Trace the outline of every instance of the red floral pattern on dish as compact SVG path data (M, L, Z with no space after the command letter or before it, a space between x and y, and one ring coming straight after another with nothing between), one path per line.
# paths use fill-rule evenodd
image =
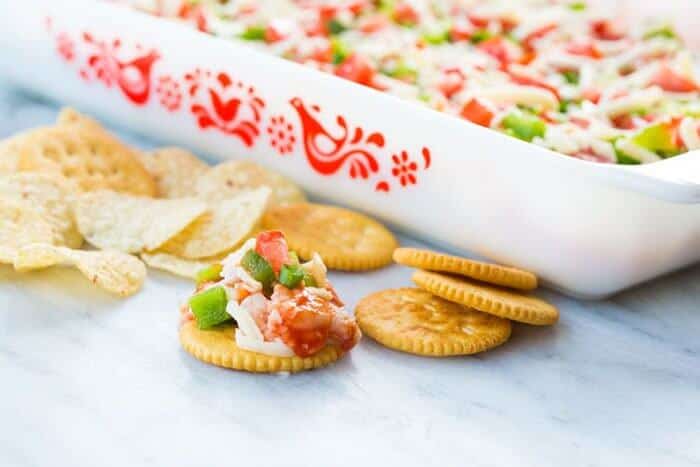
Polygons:
M168 75L159 76L155 88L155 92L159 99L160 104L169 111L172 112L179 110L181 106L182 98L182 92L179 84L175 79Z
M335 174L345 165L349 165L349 174L351 178L359 177L366 179L372 174L379 171L379 164L377 160L377 150L383 148L385 143L383 134L374 131L366 136L364 130L358 126L351 133L344 117L339 114L336 118L336 123L340 130L338 135L331 134L312 112L320 113L320 109L317 105L307 108L300 98L296 97L290 100L300 119L304 151L307 159L315 171L323 175Z
M84 32L75 39L67 32L54 33L52 19L46 16L43 27L54 36L57 53L64 61L77 64L80 77L86 81L98 80L108 87L116 86L129 101L137 105L145 105L149 100L152 86L160 105L172 113L187 109L196 119L196 123L201 130L213 128L223 133L237 138L248 147L252 147L260 136L266 103L253 86L232 78L226 71L215 72L202 68L195 69L181 78L173 74L154 73L155 65L161 58L156 49L145 49L139 44L125 46L119 38L108 40L98 39L88 32ZM351 179L370 180L377 192L390 193L393 186L408 188L417 185L420 179L419 174L430 168L432 160L431 151L425 147L421 148L422 164L406 149L388 152L385 148L385 137L380 131L366 132L360 125L349 125L344 115L337 115L332 123L321 116L320 106L306 104L297 96L288 101L299 119L299 125L292 122L288 115L278 114L266 119L266 130L271 148L282 156L296 152L298 140L302 142L303 154L314 171L323 176L337 175L344 169Z
M215 128L226 134L238 137L247 147L252 147L260 133L261 112L265 106L264 100L257 95L255 88L240 81L233 80L227 72L216 73L198 68L194 72L185 74L185 80L191 102L190 110L196 117L200 129Z
M406 188L410 186L418 184L418 177L417 175L420 170L426 170L430 168L432 161L431 151L426 147L422 147L421 154L423 161L423 166L420 168L417 162L410 158L408 151L404 150L392 155L393 166L391 172L392 176L397 179L402 188ZM389 180L381 180L375 184L375 191L387 193L391 191L391 184Z
M405 186L409 184L415 185L417 183L416 174L418 167L417 163L409 159L407 151L403 150L400 154L396 154L392 155L392 159L394 166L392 169L392 175L400 181L401 186Z
M58 53L64 60L68 62L72 61L75 57L75 44L71 37L65 32L62 32L56 35L56 48Z
M137 105L144 105L148 100L151 87L151 72L153 64L161 57L155 49L145 50L138 44L133 47L125 48L119 38L110 41L96 39L90 32L84 32L81 39L91 50L88 54L86 62L87 68L84 74L89 77L89 72L108 87L116 84L128 100Z
M294 134L294 126L286 120L285 115L279 115L271 117L267 130L270 142L270 146L281 155L291 154L294 150L296 145L296 137Z

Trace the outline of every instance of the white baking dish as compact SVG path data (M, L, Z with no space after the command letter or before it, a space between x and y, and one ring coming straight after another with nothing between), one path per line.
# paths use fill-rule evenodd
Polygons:
M371 213L408 232L459 251L468 252L536 271L547 284L578 296L597 298L700 260L700 157L697 152L640 167L595 164L563 156L475 125L254 50L112 4L84 0L0 2L0 74L17 85L171 143L187 145L219 159L249 158L290 176L314 195Z

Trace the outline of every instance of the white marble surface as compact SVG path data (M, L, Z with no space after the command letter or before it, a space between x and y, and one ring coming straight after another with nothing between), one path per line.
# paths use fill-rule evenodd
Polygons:
M7 267L0 267L0 467L49 466L289 466L434 465L445 466L698 466L700 457L700 265L598 303L583 303L546 291L541 294L561 308L562 320L555 328L514 327L512 340L503 348L475 357L432 360L389 351L366 338L347 360L325 370L287 377L250 375L203 365L183 352L176 341L176 306L190 290L189 283L164 274L152 273L143 291L129 300L117 300L93 288L75 271L55 270L20 276ZM0 86L0 138L29 126L52 122L56 109L49 104L34 101ZM409 285L409 270L396 266L373 274L353 275L332 274L334 281L351 307L362 296L377 289ZM146 146L140 138L126 138Z

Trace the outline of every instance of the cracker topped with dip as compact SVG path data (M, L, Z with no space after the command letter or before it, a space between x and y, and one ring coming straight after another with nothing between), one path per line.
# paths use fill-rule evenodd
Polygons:
M326 267L319 255L315 254L310 261L301 264L296 254L288 248L284 235L278 231L265 231L250 239L220 262L200 271L196 291L181 310L180 341L186 351L204 362L233 369L258 372L288 371L293 372L324 366L336 360L355 346L360 341L361 333L354 319L345 309L343 303L326 277Z

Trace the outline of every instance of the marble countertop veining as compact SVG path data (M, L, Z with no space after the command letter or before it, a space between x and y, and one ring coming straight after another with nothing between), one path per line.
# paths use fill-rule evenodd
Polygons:
M491 352L468 358L426 359L390 351L367 339L348 358L325 370L291 376L261 376L229 371L201 364L179 349L175 309L192 287L185 281L152 271L143 291L128 300L117 300L89 286L77 272L57 269L22 275L0 266L0 465L8 467L53 466L309 466L420 465L459 466L700 466L700 265L599 302L580 302L546 290L540 294L561 308L562 320L552 329L515 325L510 343ZM54 120L57 107L0 87L0 137ZM332 278L350 306L375 289L410 285L410 270L396 266L374 273L358 275L333 273ZM124 135L130 142L147 147L153 145L138 137Z

